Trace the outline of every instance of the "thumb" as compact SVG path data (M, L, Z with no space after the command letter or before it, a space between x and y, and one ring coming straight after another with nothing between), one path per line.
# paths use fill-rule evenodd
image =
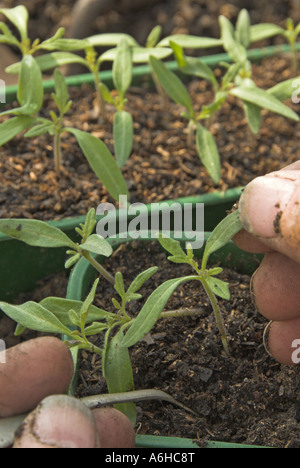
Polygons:
M296 261L300 263L300 170L292 170L288 169L269 174L265 176L254 179L245 189L241 197L239 205L239 209L241 221L246 231L251 234L254 238L268 247L284 254Z

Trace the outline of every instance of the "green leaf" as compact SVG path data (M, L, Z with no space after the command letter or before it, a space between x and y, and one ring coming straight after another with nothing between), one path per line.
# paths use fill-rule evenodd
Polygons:
M7 9L9 8L4 8L0 9L0 13L1 13L16 27L20 34L22 40L26 41L28 38L27 25L28 27L28 20L29 16L27 8L23 5L16 6L18 7Z
M188 110L191 115L194 115L194 112L192 103L191 98L187 90L181 81L172 71L168 69L164 63L152 56L150 58L150 64L154 73L157 78L159 82L166 92L171 98L175 102L183 106Z
M246 9L242 9L239 14L238 16L236 28L236 38L238 42L244 46L247 50L249 46L251 42L250 22L251 23L249 14L247 10Z
M81 259L81 255L78 253L73 255L67 260L66 259L65 266L64 264L66 270L72 267Z
M162 247L168 252L174 256L178 257L187 258L187 255L183 250L181 246L179 241L176 240L166 236L160 235L158 239L159 242Z
M26 219L15 219L0 219L0 231L7 236L24 242L29 245L33 246L54 248L59 247L67 247L76 248L76 246L64 232L55 227L50 225L43 221Z
M14 36L8 27L4 22L0 22L0 31L4 32L2 33L4 34L0 36L0 42L3 43L13 45L19 47L19 41Z
M220 91L216 93L215 100L210 104L206 106L204 105L203 104L201 112L197 118L198 119L203 119L211 117L214 113L221 109L228 96L227 92L224 92Z
M42 71L45 71L62 66L72 64L80 64L87 67L87 63L86 63L85 59L75 54L68 52L51 52L53 53L46 54L36 57L36 61ZM10 66L6 69L7 73L18 73L20 67L19 62Z
M109 392L110 393L123 393L135 390L134 389L134 383L132 369L128 350L122 343L124 336L121 329L111 340L108 345L106 351L103 356L103 360L102 365L104 376L106 380ZM136 406L132 403L122 403L114 406L119 410L126 414L134 425L136 421Z
M221 274L223 270L223 268L219 267L216 267L212 268L208 270L208 274L211 276L215 276Z
M72 324L69 319L68 314L69 310L74 310L77 315L79 316L83 303L82 301L77 301L63 298L51 297L43 299L40 303L43 307L54 314L58 319L62 323L69 328ZM91 322L104 320L115 317L115 314L100 309L93 305L90 306L86 319L86 323L91 323Z
M40 305L34 302L30 301L22 305L11 305L0 301L0 309L8 316L15 321L23 326L32 330L49 333L60 333L68 335L70 334L70 330L58 320L56 316Z
M119 111L115 113L113 126L114 144L115 154L118 165L120 168L124 166L132 151L133 143L134 130L133 129L133 121L132 117L128 112L124 111Z
M37 113L41 109L43 102L43 98L44 94L43 87L42 76L39 67L36 62L36 60L30 55L25 55L22 60L21 66L20 77L17 96L20 104L24 109L21 113L25 113L25 108L27 114L27 108L33 113Z
M98 234L94 234L89 236L87 240L82 244L80 246L81 249L90 252L107 257L111 256L113 252L113 250L110 244L103 238L99 235Z
M86 238L90 236L92 234L97 223L96 216L96 212L94 208L93 208L89 210L84 223L82 226L84 234L85 234Z
M224 47L227 52L234 62L245 62L247 59L247 52L244 46L235 40L233 28L230 22L225 16L221 15L219 18L219 21L221 29L221 35Z
M157 271L159 267L150 267L150 268L143 272L138 275L132 282L129 288L128 289L127 293L134 293L140 289L146 281L152 277Z
M24 137L28 138L35 137L48 133L53 133L54 129L54 126L52 122L50 121L47 122L39 123L25 133Z
M45 42L41 45L44 50L51 51L59 50L60 51L69 52L83 50L89 47L90 46L89 42L85 39L74 39L62 38L49 43Z
M81 325L84 327L86 323L87 316L91 306L94 301L97 287L99 282L99 278L97 278L94 282L94 283L91 290L86 298L83 303L80 312Z
M221 176L221 166L219 152L214 138L210 131L205 128L201 125L197 123L196 141L197 151L201 161L205 167L215 183L219 183Z
M222 81L225 86L229 84L233 83L241 68L241 64L239 63L233 63L228 69L225 75L224 76Z
M114 287L116 291L117 291L121 298L124 298L126 293L125 290L123 278L123 276L121 272L117 272L115 276L115 282Z
M117 310L120 310L122 306L121 305L115 298L112 298L112 302L114 306Z
M54 73L55 93L56 94L51 96L55 97L57 106L61 113L64 114L65 109L69 99L69 95L65 79L61 72L57 69L56 69Z
M24 332L26 329L27 328L21 325L22 324L17 324L15 329L14 336L19 336L24 333Z
M285 101L292 98L293 94L295 90L295 83L299 89L300 81L300 77L296 77L291 79L290 79L277 84L271 88L267 89L267 93L270 94L275 97L280 101Z
M285 33L284 29L274 24L268 23L259 23L261 24L254 25L250 27L250 33L251 43L263 40L272 37L276 35L281 35Z
M246 117L247 117L248 123L251 130L255 135L259 132L261 125L262 118L261 115L261 108L258 106L249 102L245 101L243 101L244 108Z
M166 47L170 46L170 42L174 42L184 48L193 49L198 49L216 47L222 45L222 40L206 37L202 37L190 35L177 34L179 35L172 35L165 38L158 43L156 47Z
M78 314L72 309L71 308L68 312L68 316L70 323L76 326L76 327L80 327L81 322Z
M205 79L213 84L216 89L218 84L214 74L210 67L204 62L198 58L192 57L187 57L184 55L183 48L175 42L171 42L171 46L172 48L179 67L182 72L188 75L194 76Z
M148 48L134 47L132 50L132 62L135 64L148 63L150 59L151 56L153 56L160 60L164 59L168 57L172 54L172 49L170 48Z
M108 328L108 326L106 323L94 322L91 325L85 328L84 332L86 336L89 336L98 334L102 332Z
M295 27L294 34L296 38L297 38L300 33L300 23L298 23L299 24Z
M117 49L116 57L113 66L113 78L114 84L121 98L125 98L124 97L128 89L131 84L132 78L132 52L126 38L122 38L119 43Z
M107 102L110 104L114 105L115 101L114 102L114 98L110 92L108 87L102 82L99 84L99 88L102 96L105 100Z
M30 55L24 55L21 64L20 74L17 95L18 103L22 106L2 113L1 115L11 114L20 115L30 115L35 114L42 108L44 94L42 77L40 69L35 59Z
M55 34L46 40L42 42L39 46L39 48L44 48L44 47L49 45L50 44L54 44L54 42L60 39L64 36L65 32L65 28L63 27L59 27Z
M215 295L224 299L229 300L230 296L229 283L227 283L217 278L211 276L206 279L206 280Z
M178 44L175 42L170 41L170 46L171 46L176 60L178 65L181 69L185 67L187 63L187 59L184 53L183 47Z
M163 59L166 58L172 54L172 48L150 48L138 47L134 47L130 50L132 50L132 63L137 64L148 63L151 55L159 59ZM117 53L117 49L116 48L108 50L101 55L101 61L114 61L116 57Z
M156 25L151 31L146 40L146 48L151 48L156 47L157 44L160 39L162 32L162 28L160 25Z
M198 277L189 276L187 277L172 279L167 281L161 285L150 295L142 309L130 327L121 343L122 347L128 348L132 346L142 339L146 335L148 334L156 322L169 299L175 290L179 285L192 279L198 279Z
M22 115L11 118L0 125L0 147L11 140L20 133L34 125L37 118L33 117Z
M259 88L255 86L242 85L231 90L230 93L244 101L246 101L266 109L283 116L291 119L295 121L300 121L299 116L291 109L282 103L274 96L266 91Z
M25 55L22 60L21 65L17 96L18 101L21 107L2 113L2 115L13 113L16 115L29 115L38 113L43 104L43 98L44 94L42 76L40 69L35 59L30 55Z
M221 221L213 231L210 235L207 241L204 252L202 260L202 269L205 269L209 256L214 252L218 250L227 244L234 236L236 234L241 231L243 227L239 217L239 212L236 210Z
M119 200L119 195L129 195L127 186L121 171L112 155L104 143L100 140L92 135L77 129L72 128L64 129L75 135L80 146L92 169L114 199Z
M118 45L121 39L126 39L127 43L132 47L134 47L139 46L139 45L135 39L131 36L127 34L121 33L103 33L105 34L100 34L88 37L86 40L89 44L90 45L94 47L99 46L114 46Z

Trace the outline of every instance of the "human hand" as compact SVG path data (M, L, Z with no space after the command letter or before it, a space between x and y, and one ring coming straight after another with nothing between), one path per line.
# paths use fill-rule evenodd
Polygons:
M73 362L71 354L66 345L59 338L47 337L42 337L22 343L5 351L5 359L1 359L0 352L0 418L5 418L30 412L17 432L13 448L133 448L135 444L135 436L133 427L126 416L113 408L104 408L91 410L78 399L65 395L73 377Z
M241 221L245 229L234 237L234 241L243 250L254 253L265 253L264 259L252 279L252 290L257 308L261 314L271 321L266 329L264 339L267 350L278 362L289 365L294 365L300 363L300 234L300 161L281 170L255 179L245 188L239 203L239 210Z

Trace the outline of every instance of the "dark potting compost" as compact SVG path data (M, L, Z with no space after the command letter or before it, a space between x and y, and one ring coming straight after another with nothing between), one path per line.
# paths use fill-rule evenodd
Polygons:
M159 320L149 335L130 351L136 389L155 388L165 391L197 413L197 417L167 403L154 401L139 403L136 431L141 434L186 437L196 440L202 448L209 440L275 447L300 448L300 401L298 392L300 381L299 368L280 365L266 353L263 344L263 331L268 322L256 311L250 291L250 277L226 268L220 277L230 283L231 300L220 302L231 350L230 358L225 355L210 304L198 283L192 282L178 288L168 303L166 310L197 310L200 315L177 319ZM250 134L242 107L232 96L209 126L217 142L222 162L222 177L218 186L211 180L194 150L187 149L187 125L181 116L182 108L168 101L165 106L146 76L140 86L130 88L126 109L132 114L134 122L134 146L131 156L122 170L130 192L130 201L147 203L208 193L245 185L256 177L281 168L299 159L300 124L263 110L262 128L257 136ZM63 164L61 176L57 176L54 170L52 138L48 135L26 140L21 135L1 148L0 167L0 217L21 217L55 221L70 216L86 215L89 209L107 201L113 202L103 186L93 173L73 137L64 135L62 140ZM90 34L121 32L132 34L142 44L154 26L161 24L163 36L174 34L189 34L219 37L218 15L223 14L234 23L241 8L248 8L253 23L270 22L284 26L287 17L300 21L299 9L295 8L297 2L290 0L267 2L238 0L211 2L204 0L165 0L143 9L129 10L108 10L91 24ZM169 263L157 243L142 246L137 242L130 247L121 246L105 266L112 272L121 271L128 283L141 271L153 265L160 266L157 274L146 283L142 292L145 298L163 281L191 273L188 267ZM93 88L84 85L69 90L73 105L64 123L89 132L104 141L113 152L112 122L115 109L107 107L107 123L99 125L93 111L95 96ZM26 3L30 11L29 36L46 39L60 26L68 27L74 0L35 0ZM277 55L253 65L253 78L257 85L266 89L292 77L290 56ZM101 359L98 355L82 352L78 381L77 397L107 392L105 381L101 376ZM15 304L29 300L39 301L48 296L66 297L68 273L61 273L40 281L36 290L16 298ZM186 84L197 110L212 101L212 88L203 80L193 80ZM19 337L13 336L15 324L4 316L1 320L1 335L8 347L39 335L29 330ZM100 280L95 304L113 312L112 298L116 291L104 280ZM45 95L44 117L48 117L53 105L49 95ZM131 304L131 314L138 313L144 301ZM3 0L3 7L10 8L23 2ZM289 99L286 103L298 114L300 107ZM217 67L214 74L220 80L224 69ZM101 346L102 337L98 336L94 342ZM263 45L279 43L274 39ZM198 55L207 55L205 50Z
M181 117L182 107L167 100L166 106L145 77L144 84L130 91L126 108L132 115L134 123L134 144L132 153L122 170L130 192L130 202L150 203L220 191L245 185L257 176L279 169L299 159L300 154L299 145L300 128L298 123L263 110L263 125L258 135L254 136L250 131L240 102L231 96L209 127L215 138L219 149L222 165L222 177L219 184L214 184L200 160L195 149L190 150L187 146L187 122ZM96 208L101 203L108 201L113 202L106 190L94 174L73 137L66 134L62 138L63 166L60 176L54 170L52 137L47 135L29 139L20 135L1 148L0 175L0 217L22 217L49 220L61 219L65 217L85 215L92 206ZM65 125L86 131L103 140L113 154L112 122L115 110L108 106L106 125L99 125L93 111L95 93L87 84L78 88L71 88L70 93L74 103L65 120ZM277 56L263 60L260 64L254 65L254 79L258 86L266 89L291 77L289 57ZM187 86L198 111L213 100L211 85L202 80L194 80ZM51 109L55 110L49 96L45 96L44 113L48 116ZM299 113L299 106L290 100L286 103ZM214 73L219 76L224 72L218 67Z
M190 282L178 288L169 301L165 310L197 310L198 316L159 320L148 336L142 341L130 349L130 353L136 389L155 388L166 392L197 413L197 417L167 403L151 402L138 403L138 419L137 430L141 434L184 437L198 440L201 445L210 440L274 447L300 447L300 403L297 390L300 382L299 369L278 364L266 352L263 345L263 332L267 322L255 309L250 291L250 277L225 268L220 278L230 282L231 300L220 302L230 345L231 356L227 357L224 353L214 316L206 295L197 282ZM141 271L151 266L160 266L156 275L146 283L141 292L146 299L155 288L165 280L190 274L190 270L187 266L171 264L156 242L141 246L136 240L130 247L124 245L120 247L106 265L110 272L121 271L129 283ZM101 376L101 357L82 351L78 382L78 397L107 392L105 381ZM98 286L96 306L113 312L112 298L117 295L112 287L103 280ZM133 302L130 311L133 315L139 311L143 301ZM95 338L95 344L101 347L102 336Z

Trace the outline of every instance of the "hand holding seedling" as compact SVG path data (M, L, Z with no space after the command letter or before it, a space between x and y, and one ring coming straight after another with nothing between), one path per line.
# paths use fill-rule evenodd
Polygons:
M59 338L47 337L41 337L20 344L6 351L6 363L0 363L0 415L0 427L2 418L14 417L21 422L24 418L20 416L26 412L31 411L22 425L22 430L17 431L14 442L13 448L134 448L135 436L132 424L124 414L112 408L97 409L92 410L80 400L64 394L71 382L73 374L73 362L71 354L66 345ZM17 380L22 381L22 385L16 385ZM0 436L0 444L3 442Z
M300 163L296 162L280 171L257 178L248 185L242 195L239 207L240 217L245 230L237 235L234 240L243 249L247 251L266 254L252 281L252 286L256 305L261 314L271 321L265 333L265 342L270 353L280 362L287 364L295 364L293 357L295 340L300 340L300 295L299 291L300 269Z

